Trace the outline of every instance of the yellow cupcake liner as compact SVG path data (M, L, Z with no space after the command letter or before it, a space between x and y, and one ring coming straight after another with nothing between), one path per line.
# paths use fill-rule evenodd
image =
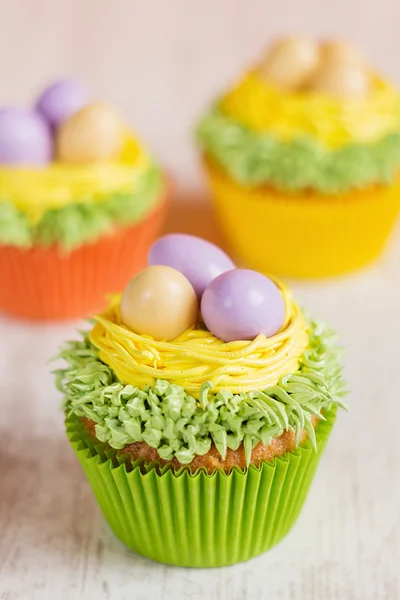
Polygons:
M268 273L293 277L321 277L351 272L371 262L381 254L397 218L400 207L400 178L396 183L386 186L375 186L362 190L355 190L338 195L325 195L315 191L306 191L291 193L265 186L254 188L247 188L234 181L210 159L206 158L205 165L210 182L215 210L226 238L237 257L252 268Z

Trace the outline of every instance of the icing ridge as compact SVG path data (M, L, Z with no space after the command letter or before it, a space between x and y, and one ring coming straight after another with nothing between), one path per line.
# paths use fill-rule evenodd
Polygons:
M306 323L309 330L309 346L300 356L297 369L291 373L285 373L274 386L266 386L261 390L235 394L227 390L221 390L214 394L209 382L202 385L201 401L198 401L181 386L160 379L142 388L121 382L111 367L101 360L97 349L84 333L82 340L66 343L59 356L67 362L67 367L56 371L58 387L64 394L66 416L86 417L94 421L96 437L117 450L133 442L144 441L156 449L161 459L170 460L175 457L183 464L189 464L194 456L205 454L213 442L223 458L227 448L235 450L243 443L248 464L252 449L260 442L267 445L286 430L295 431L297 446L304 428L311 442L316 447L315 432L310 418L315 415L324 421L324 413L334 405L347 408L342 399L345 395L340 357L333 332L323 323L311 320Z
M373 88L366 98L349 100L336 98L310 91L286 91L269 84L257 71L253 70L245 74L238 84L219 101L219 107L225 115L257 132L268 132L280 140L285 141L304 136L310 137L330 148L337 148L352 142L364 143L374 141L389 133L400 129L400 98L397 90L388 83L372 75Z
M134 139L129 136L126 140L125 145L119 160L103 164L71 165L54 162L44 168L28 168L4 166L0 166L0 186L1 194L0 201L10 203L26 216L27 220L33 225L40 221L48 210L59 209L77 203L93 204L104 201L112 193L124 193L132 190L140 177L147 169L151 161L148 155L142 150Z
M276 282L282 294L285 304L285 322L278 333L268 338L261 334L251 341L237 341L225 343L206 330L197 328L188 330L172 342L155 341L151 336L138 335L122 325L119 310L120 296L114 296L108 309L101 315L95 317L96 324L90 334L90 340L99 351L100 360L111 367L121 381L141 388L147 385L154 385L157 379L167 379L172 385L180 385L189 394L203 402L204 384L210 385L214 394L224 390L235 394L257 390L274 385L285 375L298 369L299 360L309 343L307 325L303 315L293 300L290 291L280 283Z
M56 244L65 251L69 251L83 243L93 241L117 225L132 224L138 220L158 202L164 185L164 178L160 168L153 163L149 163L146 168L142 168L137 177L131 179L131 185L119 190L111 189L100 197L91 197L88 193L79 199L75 197L74 202L48 209L43 213L39 219L32 222L24 211L18 209L16 205L7 201L0 202L0 243L12 245L23 248L27 248L37 245L44 247Z
M337 149L326 148L310 137L300 137L284 142L278 139L271 132L256 132L224 115L218 108L214 108L201 119L197 132L197 137L204 150L220 164L233 179L244 185L251 186L266 184L272 184L281 189L292 191L304 189L313 189L329 194L342 193L355 188L362 188L375 184L388 184L394 182L400 167L400 131L392 132L374 142L362 144L349 144Z

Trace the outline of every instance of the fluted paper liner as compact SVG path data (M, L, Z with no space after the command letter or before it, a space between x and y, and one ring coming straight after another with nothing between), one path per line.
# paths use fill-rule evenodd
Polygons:
M0 280L5 282L0 288L0 309L14 316L38 320L46 320L85 317L103 309L107 303L107 294L121 291L127 283L138 271L146 266L149 248L159 234L167 205L167 198L171 189L167 187L165 194L155 208L138 222L127 226L119 226L112 232L91 243L87 243L69 252L64 252L54 245L48 248L35 247L28 249L0 245Z
M313 451L309 440L295 450L257 467L251 466L246 470L235 469L229 475L219 469L211 475L201 470L192 475L186 468L176 472L166 468L157 468L157 464L144 465L142 461L121 460L115 451L104 451L104 444L95 445L87 436L79 420L72 418L66 421L68 438L83 468L105 517L117 537L132 550L153 560L169 564L192 567L218 567L245 561L264 552L276 544L289 532L302 507L321 456L336 418L336 408L327 413L327 420L319 423L316 430L318 452Z
M232 179L210 159L206 159L205 167L210 183L215 210L226 238L233 252L250 267L267 273L295 277L321 277L350 272L371 262L382 253L400 211L400 178L392 185L379 185L335 195L327 195L311 190L300 192L287 192L266 186L251 188L241 185Z

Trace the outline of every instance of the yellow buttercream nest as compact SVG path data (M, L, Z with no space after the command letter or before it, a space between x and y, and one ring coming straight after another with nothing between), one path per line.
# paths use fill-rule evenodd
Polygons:
M63 207L84 200L89 203L100 202L111 193L125 193L133 190L137 180L150 163L150 158L138 143L131 135L127 134L121 155L118 160L102 164L72 165L53 162L43 168L35 168L0 166L0 180L1 200L9 202L26 215L32 224L38 222L46 211Z
M255 69L245 75L234 88L220 100L219 106L226 115L255 131L272 133L282 140L288 140L301 136L308 136L331 148L337 148L349 143L373 141L400 128L400 98L397 90L377 77L371 75L371 90L364 99L341 99L311 91L288 91L269 84Z
M122 382L140 387L154 384L156 379L163 379L183 387L190 394L198 398L202 384L210 381L213 385L213 391L226 390L237 393L259 390L276 384L283 376L297 371L300 357L308 346L309 341L307 324L303 315L293 300L290 291L278 282L285 304L285 322L278 333L268 338L261 334L251 341L235 341L226 343L216 337L210 332L198 327L186 331L174 341L156 341L151 337L134 333L121 323L120 310L120 296L114 296L107 310L96 318L96 323L90 335L91 342L99 349L101 360L112 368Z

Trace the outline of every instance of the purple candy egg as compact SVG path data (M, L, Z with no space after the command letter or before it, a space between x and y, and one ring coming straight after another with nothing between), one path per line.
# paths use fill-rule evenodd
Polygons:
M149 256L149 265L162 265L169 266L181 272L189 280L196 292L198 298L200 299L207 285L220 274L235 268L234 264L228 256L219 248L210 242L198 237L187 234L170 234L161 238L152 246Z
M251 340L261 333L268 337L276 334L284 323L285 307L282 295L275 283L265 276L255 271L246 269L236 269L220 275L210 283L204 292L201 303L201 310L203 319L208 329L217 337L226 342L237 340Z
M41 113L44 118L54 127L58 126L70 117L88 104L88 95L86 89L76 82L68 80L61 80L53 84L46 89L39 98L36 104L36 110Z
M53 141L50 129L46 121L38 114L34 111L20 108L13 108L11 107L0 110L0 163L6 164L35 165L40 165L48 163L52 159L53 145Z

